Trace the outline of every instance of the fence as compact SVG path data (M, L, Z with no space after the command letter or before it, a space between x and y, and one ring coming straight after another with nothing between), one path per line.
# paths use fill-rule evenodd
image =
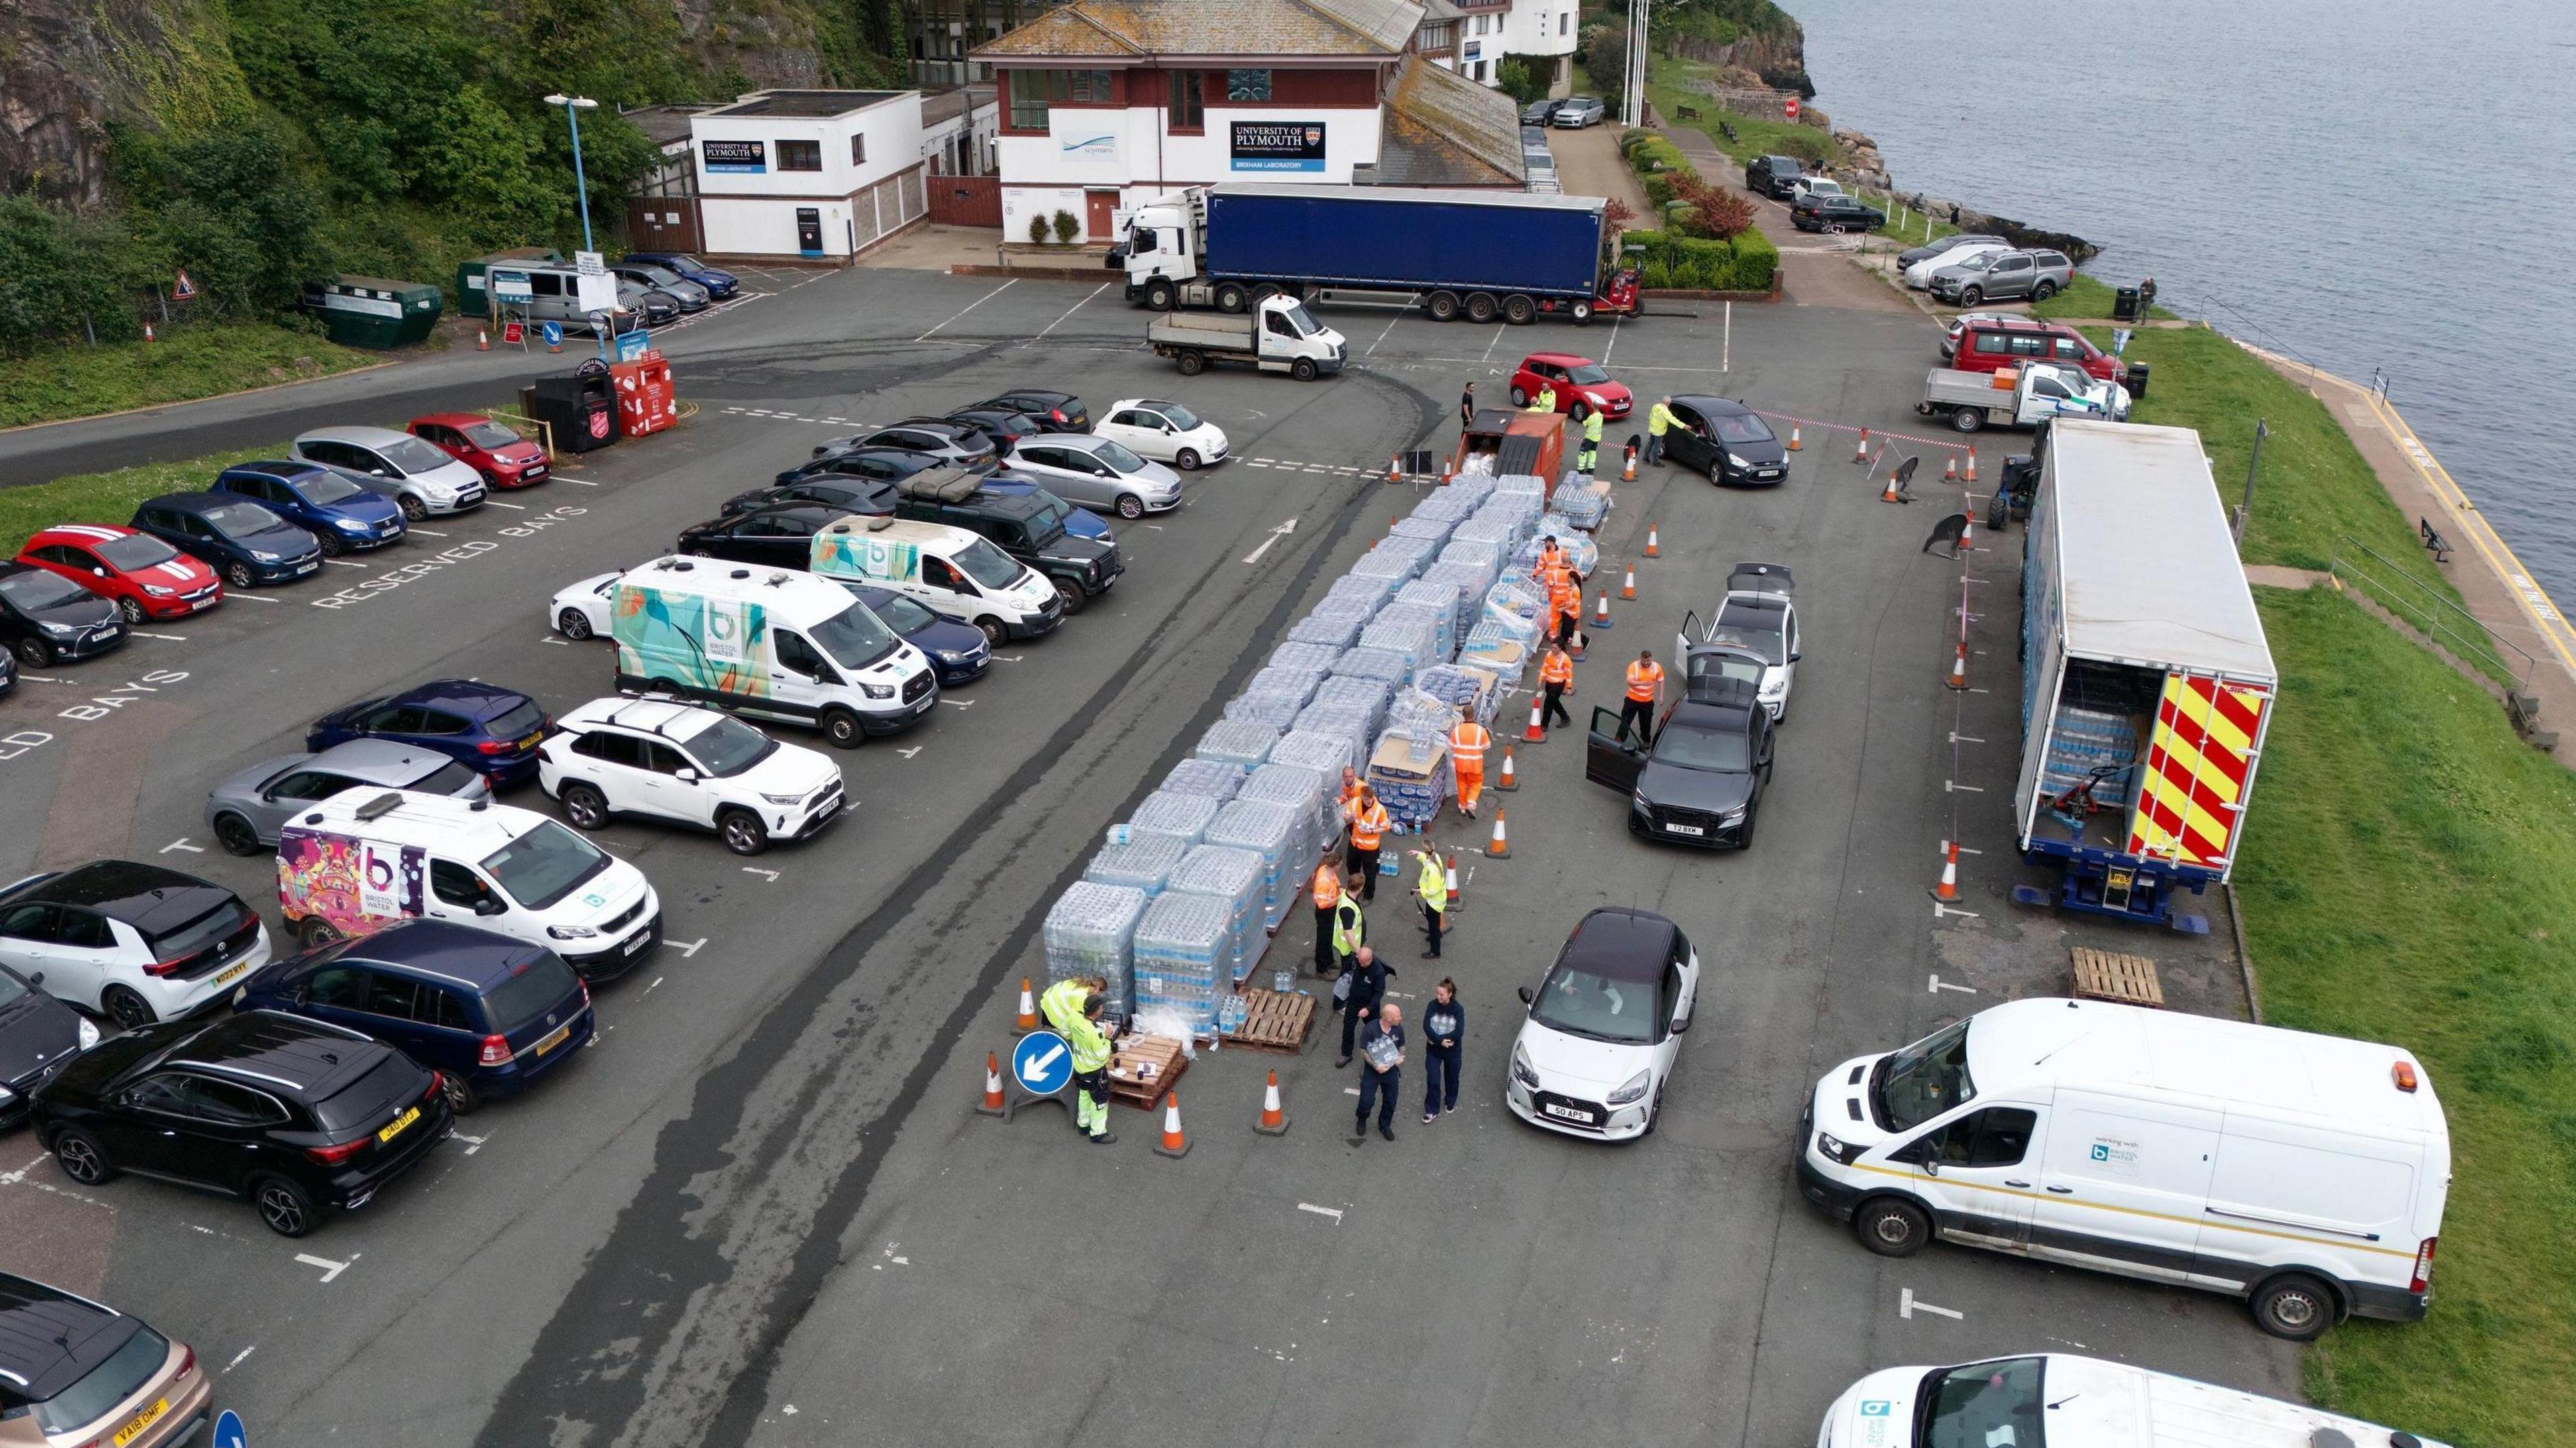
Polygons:
M2510 642L2407 571L2351 537L2341 536L2330 559L2330 574L2365 595L2464 661L2512 684L2517 692L2527 691L2536 660L2532 654Z

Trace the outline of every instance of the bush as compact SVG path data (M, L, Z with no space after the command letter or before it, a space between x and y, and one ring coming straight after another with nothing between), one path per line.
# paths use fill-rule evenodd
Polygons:
M1547 62L1543 60L1537 62L1517 56L1506 56L1500 63L1497 73L1497 86L1524 107L1545 98L1548 89Z
M1061 244L1071 244L1081 229L1081 222L1067 210L1060 209L1054 213L1052 225L1056 240Z
M1737 191L1708 187L1694 203L1693 219L1698 228L1707 235L1728 240L1754 228L1755 208L1750 198Z
M1032 215L1029 222L1028 233L1031 243L1041 245L1047 242L1049 235L1049 220L1043 215Z
M1757 232L1747 231L1728 242L1677 235L1669 231L1629 232L1623 239L1623 247L1637 247L1642 286L1661 289L1762 291L1769 288L1778 257L1777 249Z

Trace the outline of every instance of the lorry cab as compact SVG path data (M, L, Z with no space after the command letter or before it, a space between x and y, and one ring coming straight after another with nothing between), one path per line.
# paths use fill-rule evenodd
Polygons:
M872 515L837 519L816 535L812 543L811 572L842 583L884 588L912 599L941 616L978 627L991 646L1038 637L1054 630L1064 619L1063 605L1052 583L969 529Z

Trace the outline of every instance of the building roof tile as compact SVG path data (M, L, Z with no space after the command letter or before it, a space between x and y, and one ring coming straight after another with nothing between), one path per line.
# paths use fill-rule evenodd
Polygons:
M1520 186L1526 183L1525 165L1518 141L1517 107L1510 97L1417 55L1404 58L1388 91L1378 162L1367 178L1374 184L1414 186Z
M1418 0L1073 0L973 51L976 59L1006 61L1017 58L1127 60L1161 56L1342 56L1391 58L1402 51L1425 13Z

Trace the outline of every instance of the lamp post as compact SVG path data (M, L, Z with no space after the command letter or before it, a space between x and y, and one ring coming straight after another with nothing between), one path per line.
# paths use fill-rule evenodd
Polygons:
M597 108L595 99L552 93L543 98L547 104L565 108L570 130L576 176L576 189L584 235L583 250L587 253L596 253L587 203L587 191L579 136L578 115L583 110ZM597 339L601 360L608 358L608 347L604 336Z

